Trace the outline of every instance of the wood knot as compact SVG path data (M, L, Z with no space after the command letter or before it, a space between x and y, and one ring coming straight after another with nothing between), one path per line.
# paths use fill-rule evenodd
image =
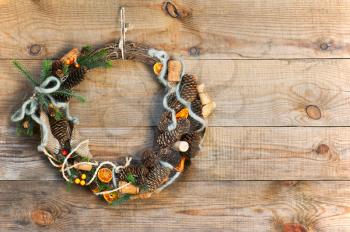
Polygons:
M182 4L177 3L174 1L172 1L168 0L170 1L165 1L163 4L163 9L167 14L173 18L182 19L189 17L191 14L191 9L190 9L186 7Z
M34 44L30 46L29 49L29 53L31 56L35 56L39 55L42 49L42 46L38 44Z
M304 225L295 223L288 223L284 224L283 228L283 232L307 232L307 230Z
M321 117L321 111L318 106L312 105L308 105L305 109L306 112L309 118L316 120L319 120Z
M297 185L298 183L298 181L288 180L286 181L282 181L282 185L288 187L292 187Z
M36 209L38 210L34 210L31 214L31 217L34 222L39 225L44 226L50 225L54 223L54 218L51 212L44 210L40 209Z
M325 144L321 144L317 147L316 152L319 154L324 154L328 153L329 149L329 146Z
M197 47L191 47L190 49L189 47L189 52L190 56L199 56L200 54L200 49Z
M326 42L320 44L320 49L324 51L328 50L328 49L330 46L330 44Z

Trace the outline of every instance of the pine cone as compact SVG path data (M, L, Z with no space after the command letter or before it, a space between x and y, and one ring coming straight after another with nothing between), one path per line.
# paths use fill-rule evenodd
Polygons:
M189 102L190 102L194 101L197 97L198 94L197 87L196 77L193 75L185 74L182 78L180 85L181 93L180 93L182 98Z
M64 69L63 68L63 64L58 60L57 60L53 62L52 65L51 71L53 76L61 77L58 75L57 76L57 71L60 70Z
M198 132L190 132L192 133L187 133L182 136L180 140L188 142L189 145L189 149L185 152L184 152L181 154L188 156L186 157L192 158L196 156L200 149L200 143L202 138L200 133Z
M200 99L195 99L191 104L191 110L197 115L202 118L203 118L202 111L202 105ZM191 123L191 127L190 129L191 131L195 131L201 128L202 124L195 120L190 116L189 115L189 119Z
M71 98L71 96L64 95L55 93L52 94L52 95L56 101L61 102L68 102Z
M141 158L143 165L147 168L152 168L157 164L159 163L159 158L157 154L151 149L148 149L144 151Z
M198 98L194 100L191 104L191 110L197 115L201 117L203 117L202 112L202 105L200 99L198 99Z
M171 112L167 111L165 111L161 116L160 121L158 125L158 128L160 132L164 132L167 131L168 127L172 122L171 116Z
M158 145L162 148L168 147L170 146L177 141L178 141L183 134L188 132L190 127L190 123L188 119L179 119L177 122L177 126L174 130L170 131L167 131L159 135L156 141Z
M61 145L65 145L70 139L71 134L71 130L69 122L66 119L56 120L55 119L50 117L50 125L52 133L56 139L60 142Z
M166 149L160 149L159 152L159 156L160 160L167 162L173 166L174 167L176 167L179 163L181 159L179 152L175 151L174 150L165 148Z
M168 106L176 112L180 111L184 106L177 100L176 95L175 93L171 93L168 97Z
M146 178L149 172L147 168L143 166L131 166L131 165L121 170L119 174L119 180L125 181L128 182L128 175L133 175L136 179L136 183L137 185L141 185L145 184Z
M166 180L170 173L170 169L162 167L159 163L157 166L156 166L149 172L145 182L144 185L146 188L148 192L153 192Z
M62 83L61 88L64 89L70 89L77 85L82 81L85 79L85 74L86 74L88 69L87 68L83 66L78 68L74 67L71 66L69 69L69 75L66 80Z

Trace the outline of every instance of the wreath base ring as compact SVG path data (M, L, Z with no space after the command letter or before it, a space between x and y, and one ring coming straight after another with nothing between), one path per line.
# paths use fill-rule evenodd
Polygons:
M46 155L52 165L59 169L64 179L68 182L90 188L95 195L100 196L110 204L119 204L129 199L148 198L154 193L159 192L174 182L189 165L191 159L199 152L206 126L205 118L210 115L216 106L207 93L203 84L197 85L197 79L194 75L186 74L181 60L172 59L166 52L151 48L143 44L127 41L124 45L122 54L118 44L110 44L98 49L84 47L80 51L76 48L71 50L60 59L55 61L47 60L43 61L40 78L34 78L22 65L15 61L15 65L29 80L33 86L33 93L12 116L11 120L18 123L18 129L19 133L33 134L36 125L39 125L41 134L41 142L37 149ZM163 101L163 106L165 110L161 115L153 147L145 149L141 154L128 157L115 163L108 161L100 161L94 160L89 148L89 141L81 138L77 127L78 119L69 114L69 100L73 97L83 100L81 96L71 90L84 80L86 74L89 70L100 67L110 67L113 60L118 60L122 58L133 60L143 63L151 68L166 91Z

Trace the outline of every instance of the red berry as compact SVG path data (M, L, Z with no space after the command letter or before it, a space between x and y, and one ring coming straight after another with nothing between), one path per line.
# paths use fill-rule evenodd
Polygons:
M61 152L63 156L67 156L68 155L68 151L66 149L62 149Z

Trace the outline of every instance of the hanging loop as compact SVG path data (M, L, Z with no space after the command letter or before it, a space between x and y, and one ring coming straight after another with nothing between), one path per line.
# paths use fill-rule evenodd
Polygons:
M125 47L126 35L127 29L125 21L125 9L126 8L122 7L120 9L120 29L121 27L120 33L120 37L118 46L121 52L122 58L124 61L125 57Z

